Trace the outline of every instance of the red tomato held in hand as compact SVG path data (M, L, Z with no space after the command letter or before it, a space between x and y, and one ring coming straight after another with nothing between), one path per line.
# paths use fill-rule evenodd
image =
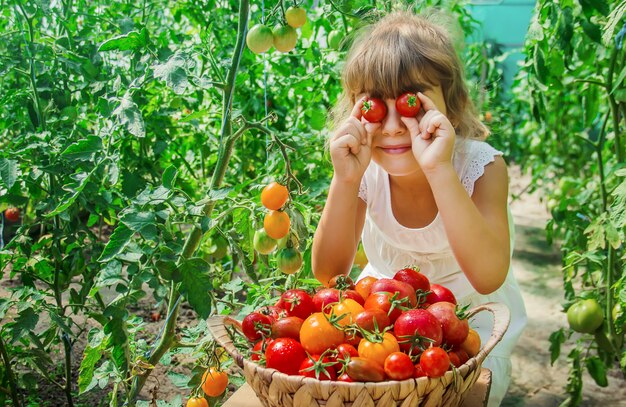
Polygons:
M399 342L401 350L408 351L413 348L425 349L431 346L440 346L442 342L442 328L437 318L427 311L422 309L417 309L404 312L396 321L394 327L394 333Z
M305 351L299 342L291 338L280 338L273 341L267 348L265 354L267 368L273 368L283 373L294 375L298 374L301 363L306 357Z
M469 325L467 319L459 319L456 313L456 305L449 302L438 302L429 306L426 310L437 318L441 324L443 336L443 342L451 346L461 345L466 338L469 332Z
M383 120L387 113L387 108L385 103L383 100L376 98L366 98L361 109L363 116L368 122L373 123L377 123Z
M403 94L397 98L395 103L396 109L400 114L401 116L408 117L415 117L419 113L421 106L421 102L416 93L407 92Z
M252 312L246 316L242 322L242 330L247 339L252 342L256 341L260 339L264 336L269 336L271 332L271 327L273 320L268 316L262 314L258 312Z
M310 316L315 310L315 306L311 297L306 291L299 289L293 289L287 291L282 294L278 306L286 310L289 315L298 317L304 320Z
M420 358L420 365L425 374L429 377L434 378L443 376L450 366L450 360L446 351L439 347L431 347L423 352Z
M433 304L437 302L443 301L452 303L456 305L457 301L453 293L447 288L441 285L437 284L431 284L430 287L431 293L426 298L426 303Z
M385 360L384 365L384 370L386 374L390 379L395 380L404 380L413 377L415 369L414 365L410 358L407 354L400 352L394 352L389 355Z
M19 209L14 207L9 207L11 208L6 209L4 213L5 218L7 222L14 223L18 221L19 219L20 213Z

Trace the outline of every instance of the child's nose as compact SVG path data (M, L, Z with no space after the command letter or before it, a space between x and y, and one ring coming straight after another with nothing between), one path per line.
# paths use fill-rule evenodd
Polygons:
M396 109L395 104L395 99L386 99L385 102L387 106L387 114L383 121L381 130L384 135L389 136L395 136L402 135L406 131L406 127L400 118L402 117Z

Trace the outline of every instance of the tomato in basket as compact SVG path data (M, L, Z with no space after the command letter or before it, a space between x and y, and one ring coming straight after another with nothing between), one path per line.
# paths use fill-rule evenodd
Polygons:
M297 375L302 361L307 357L305 351L299 342L291 338L278 338L268 345L265 353L266 367L275 369L283 373L291 375Z
M466 338L469 332L469 326L468 321L463 311L460 311L461 319L457 313L457 307L455 304L448 302L438 302L429 306L426 310L437 318L441 324L443 337L442 336L443 343L452 346L460 345Z

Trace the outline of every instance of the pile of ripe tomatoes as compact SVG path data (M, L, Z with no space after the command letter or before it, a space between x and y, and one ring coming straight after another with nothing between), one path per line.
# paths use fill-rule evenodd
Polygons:
M456 299L450 290L441 285L430 283L427 277L412 268L404 268L396 273L392 279L365 277L355 285L348 276L335 277L330 283L330 288L322 288L312 295L301 288L285 291L274 306L265 306L247 315L242 321L242 331L251 345L250 360L290 375L301 375L322 380L335 380L347 382L378 382L386 380L402 380L424 376L440 377L448 370L463 364L480 351L480 337L469 326L465 310L456 306Z

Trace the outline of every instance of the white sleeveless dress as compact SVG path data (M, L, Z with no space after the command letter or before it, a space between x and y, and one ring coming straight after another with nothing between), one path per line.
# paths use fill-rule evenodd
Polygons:
M415 229L405 227L398 223L392 212L388 174L377 163L371 162L365 173L360 186L359 197L368 204L362 238L363 246L369 262L358 279L368 276L379 278L392 278L396 271L408 265L417 265L422 273L433 283L444 285L453 292L459 304L474 306L492 301L506 304L511 312L511 323L501 342L494 348L482 365L492 371L492 384L488 406L499 406L510 384L511 366L510 356L527 322L526 312L520 290L510 268L502 287L488 295L482 295L475 291L461 270L451 250L439 213L428 226ZM468 194L472 195L475 181L484 174L484 168L502 153L485 142L457 137L453 157L453 165ZM493 319L490 313L481 311L469 324L479 333L483 344L487 341L492 331ZM509 224L511 243L511 254L513 253L514 231L512 218L509 211Z

